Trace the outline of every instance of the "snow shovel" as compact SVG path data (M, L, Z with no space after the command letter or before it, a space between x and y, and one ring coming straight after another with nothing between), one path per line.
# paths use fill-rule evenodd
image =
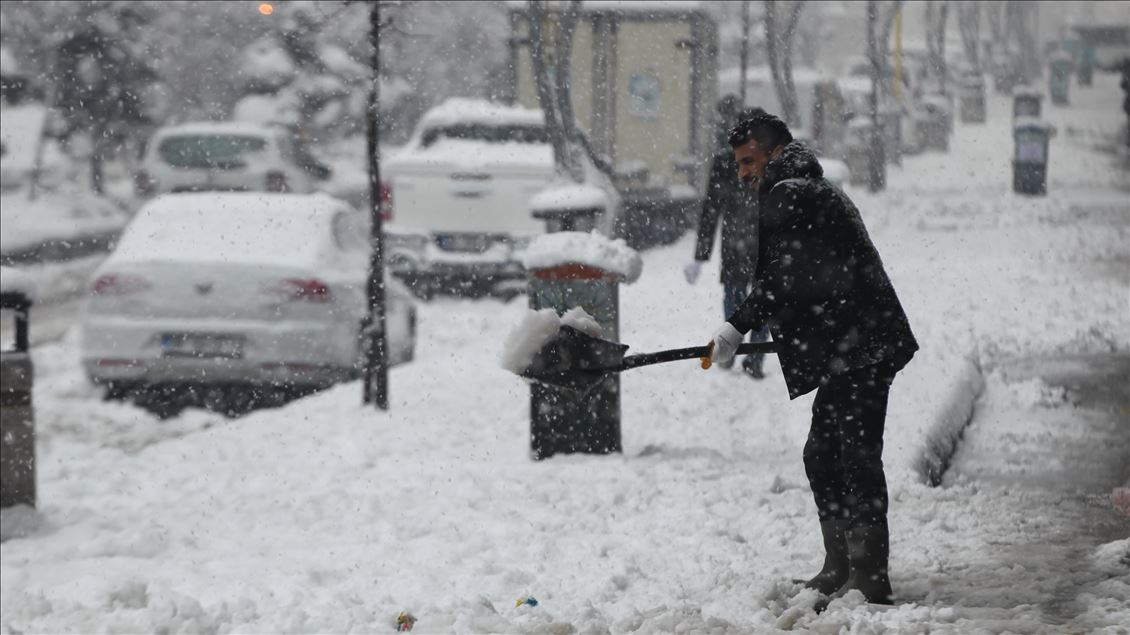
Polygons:
M702 369L710 368L710 345L666 350L657 352L626 356L628 346L594 337L569 326L561 326L555 336L536 353L532 361L521 375L539 383L582 393L588 395L610 374L653 364L697 358L702 358ZM771 342L761 343L743 343L738 348L737 355L776 352L775 344Z

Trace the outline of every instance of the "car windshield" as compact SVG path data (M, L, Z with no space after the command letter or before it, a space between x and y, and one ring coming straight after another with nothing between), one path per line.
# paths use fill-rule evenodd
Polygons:
M240 167L245 164L243 158L246 154L263 150L266 146L267 140L261 137L242 135L218 134L214 135L179 135L163 139L158 147L159 154L166 163L174 167L187 168L223 168Z
M427 147L442 139L451 139L485 141L495 143L502 143L511 142L541 144L548 143L548 135L544 126L516 125L458 124L431 128L424 132L421 143L422 147Z

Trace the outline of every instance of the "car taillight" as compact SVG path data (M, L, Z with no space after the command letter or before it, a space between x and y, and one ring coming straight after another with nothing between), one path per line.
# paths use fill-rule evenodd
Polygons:
M295 301L328 302L333 299L330 289L323 281L316 279L285 279L272 283L268 283L263 286L264 292L286 300Z
M143 291L151 287L150 282L140 276L110 273L98 276L90 285L90 291L92 295L124 295Z
M267 172L266 179L266 190L270 192L289 192L289 187L286 176L286 175L280 172L275 171Z
M152 195L155 191L156 187L156 181L143 169L136 172L134 179L135 191L137 195L143 197Z
M391 185L388 183L381 183L379 191L380 195L380 209L382 220L387 222L392 220L393 216L393 198Z

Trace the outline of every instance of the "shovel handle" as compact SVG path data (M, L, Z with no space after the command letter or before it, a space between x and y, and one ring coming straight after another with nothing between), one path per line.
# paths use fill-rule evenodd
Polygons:
M702 364L704 368L709 368L708 362L710 358L710 346L699 346L626 356L617 368L608 370L621 371L659 363L698 358L705 358ZM772 342L764 342L760 343L742 343L737 350L736 355L745 355L759 353L763 354L776 352L776 344Z

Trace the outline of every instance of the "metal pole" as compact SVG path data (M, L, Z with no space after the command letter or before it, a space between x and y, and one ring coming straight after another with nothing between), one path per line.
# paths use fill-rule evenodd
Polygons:
M747 89L747 72L749 48L750 13L749 0L743 0L741 7L741 22L742 34L740 52L740 72L739 89L742 106L746 107Z
M367 117L367 145L369 162L371 230L370 239L371 254L367 293L369 312L366 328L365 362L363 372L363 403L372 403L382 410L388 410L388 371L386 337L384 271L383 260L383 233L381 209L381 187L379 165L378 131L380 90L380 18L379 1L372 0L370 14L370 33L372 82L369 97Z
M901 103L902 79L902 15L900 6L897 10L895 17L895 51L894 74L894 96L897 102Z
M867 34L868 50L871 67L871 92L869 98L869 113L871 124L871 129L869 143L869 174L868 183L870 192L877 192L885 188L885 160L883 148L883 142L878 113L878 101L880 86L881 63L879 57L877 41L877 32L878 10L876 0L868 0L867 5Z

